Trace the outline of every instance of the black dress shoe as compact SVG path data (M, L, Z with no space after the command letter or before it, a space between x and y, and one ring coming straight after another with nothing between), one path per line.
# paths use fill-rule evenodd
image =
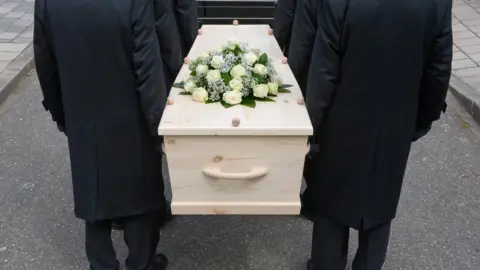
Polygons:
M307 262L307 270L314 270L314 265L312 259L309 259Z
M156 254L155 258L154 267L155 270L163 270L167 269L168 263L168 259L164 254L158 253L160 254Z

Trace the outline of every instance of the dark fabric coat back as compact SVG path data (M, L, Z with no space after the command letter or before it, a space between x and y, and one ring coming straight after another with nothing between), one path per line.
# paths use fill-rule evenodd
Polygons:
M273 34L277 41L281 49L287 57L289 52L289 47L292 31L297 0L278 0L274 16L273 27Z
M198 20L197 11L196 0L174 0L174 6L176 19L181 39L182 56L185 57L187 56L197 36L199 23Z
M174 6L175 4L173 0L154 0L155 25L162 58L164 75L167 93L170 89L183 64L182 50L181 39L176 19Z
M289 46L288 63L302 91L303 96L306 97L306 91L309 71L312 54L314 40L317 29L317 0L297 0L291 35L291 40Z
M36 0L35 9L34 45L37 71L44 96L44 104L58 124L65 126L70 152L76 217L92 221L134 215L160 209L165 206L164 189L162 178L161 153L155 151L156 131L166 103L166 92L159 46L155 32L152 0L126 0L108 1L86 0Z
M444 105L450 75L452 54L451 0L410 0L394 1L372 0L319 0L317 4L318 27L313 48L307 91L307 105L315 133L314 139L320 148L314 169L315 179L309 182L308 188L316 195L316 212L356 229L366 229L394 219L413 136L417 123L431 123L439 118Z

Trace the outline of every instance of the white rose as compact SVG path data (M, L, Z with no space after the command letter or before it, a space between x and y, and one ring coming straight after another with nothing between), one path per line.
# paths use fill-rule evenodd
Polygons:
M258 59L254 52L250 52L246 54L245 53L244 58L246 63L250 66L252 66Z
M222 65L224 62L223 56L219 55L216 55L212 57L211 63L210 63L213 68L219 69Z
M198 57L201 59L205 59L205 58L209 57L209 53L208 52L204 52Z
M267 85L263 84L259 84L255 86L254 85L253 92L254 96L260 98L268 97L267 96L269 92L269 89Z
M189 80L184 83L184 88L185 92L191 93L194 88L196 88L196 85L194 81L190 80Z
M193 89L192 96L193 100L197 101L198 102L203 102L208 101L208 92L202 87L197 88Z
M211 55L215 55L222 52L223 49L220 47L218 48L212 49L210 52Z
M219 70L209 70L207 73L206 78L208 82L213 83L219 81L221 79L221 75Z
M229 83L229 85L232 90L240 92L242 90L243 86L243 84L241 80L237 79L232 79Z
M209 69L208 66L201 64L196 67L196 74L199 75L203 75L207 73Z
M238 44L238 41L234 40L228 40L227 43L227 47L232 50L234 50Z
M242 94L241 92L233 91L228 91L223 94L223 101L229 104L233 105L238 104L242 102Z
M244 67L240 64L235 66L231 69L230 74L231 74L233 78L241 78L241 77L246 75L246 71Z
M254 69L254 71L255 73L263 76L267 74L268 71L266 66L261 64L255 64Z
M278 90L279 86L276 82L269 82L267 85L269 90L269 94L276 95L278 94Z

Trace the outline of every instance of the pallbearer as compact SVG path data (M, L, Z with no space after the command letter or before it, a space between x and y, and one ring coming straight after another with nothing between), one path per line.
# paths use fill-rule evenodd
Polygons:
M92 1L86 0L66 1L36 0L34 42L36 66L43 94L45 108L52 114L52 118L68 137L71 161L75 211L77 217L86 221L86 253L92 270L118 269L119 265L110 237L113 219L120 219L124 225L124 236L129 249L126 265L128 269L165 269L167 260L162 256L161 264L155 264L155 252L159 237L159 226L166 207L162 177L162 154L157 130L167 99L160 50L156 34L152 0Z
M198 26L199 26L197 12L196 0L169 0L174 2L174 7L175 15L179 31L180 31L182 54L183 58L187 56L197 36Z
M285 55L288 55L288 63L299 85L303 95L305 98L313 44L318 23L317 24L316 0L280 0L276 9L273 27L275 36ZM310 150L305 159L303 175L307 187L301 196L302 205L301 214L310 219L313 206L312 199L313 196L308 188L309 183L312 178L311 173L315 158L318 151L318 146L314 144L310 144Z
M315 196L315 215L312 250L312 259L309 264L309 269L322 270L336 270L345 269L350 227L359 230L359 245L352 269L380 270L384 262L388 246L391 222L395 217L407 161L412 141L427 133L433 121L437 120L445 106L445 99L449 82L452 55L451 0L411 0L395 1L373 0L317 0L317 14L318 24L313 49L307 89L307 105L314 129L314 142L320 146L313 170L314 178L309 183L308 188Z
M291 39L292 29L294 18L296 6L296 2L301 0L278 0L276 6L274 17L273 26L273 33L280 47L284 54L288 56L289 48L289 44Z

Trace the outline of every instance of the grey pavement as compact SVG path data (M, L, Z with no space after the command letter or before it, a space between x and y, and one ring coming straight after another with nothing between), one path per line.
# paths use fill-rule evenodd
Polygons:
M60 133L40 104L41 94L35 72L22 82L17 90L0 109L0 270L63 270L88 269L83 247L84 240L83 223L74 217L73 210L68 151L65 137ZM480 157L479 130L454 99L449 97L450 106L445 117L438 121L429 136L414 144L406 176L397 218L394 223L389 251L385 269L445 269L449 270L480 269ZM224 270L228 269L289 270L304 269L304 262L309 258L311 223L295 217L233 216L183 216L176 219L164 229L159 247L171 260L171 269L186 270ZM114 236L119 258L125 258L126 250L119 233L115 231ZM351 262L356 242L356 233L352 233Z
M32 47L33 33L34 9L34 0L0 0L0 105L15 88L21 80L24 75L33 67L33 51Z
M478 123L480 123L480 0L453 0L452 25L454 40L452 70L452 79L450 83L454 94L462 100L462 104Z

